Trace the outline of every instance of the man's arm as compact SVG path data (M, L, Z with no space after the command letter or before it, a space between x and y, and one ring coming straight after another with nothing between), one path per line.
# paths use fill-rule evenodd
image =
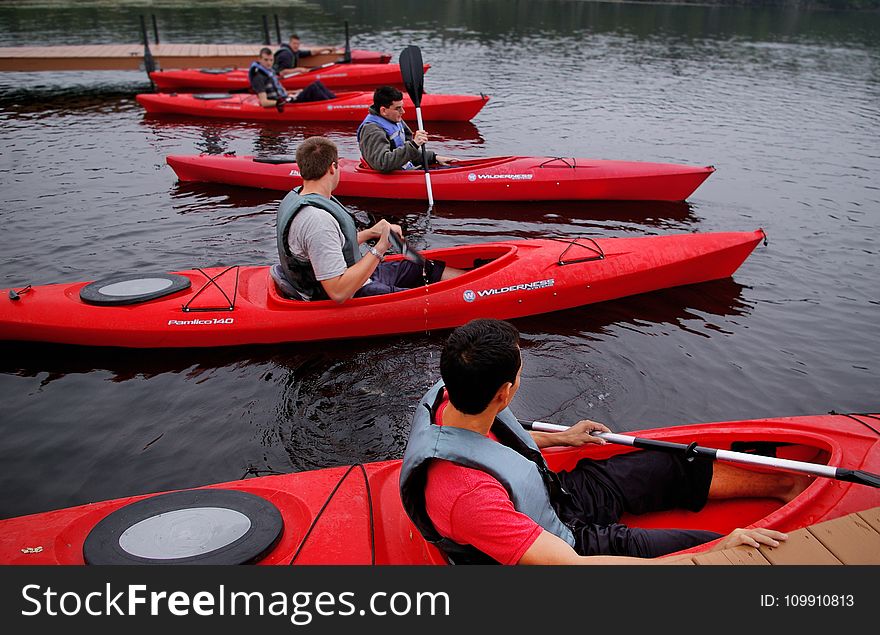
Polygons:
M324 47L319 49L300 49L298 53L299 53L299 57L309 57L315 55L320 55L331 54L337 51L331 47Z
M373 256L368 254L346 270L343 274L335 278L319 281L327 294L334 302L341 304L352 298L357 291L365 284L378 266L379 260Z
M404 121L405 138L407 142L416 145L417 151L417 158L412 160L416 166L424 167L422 160L421 145L427 141L427 133L424 131L418 131L423 140L420 144L416 144L414 140L414 133ZM436 155L433 151L426 148L425 151L425 157L429 166L439 161Z
M348 269L340 276L320 281L327 295L334 301L341 304L352 298L357 291L365 284L379 265L379 259L371 254L367 254ZM361 235L364 234L364 241L373 238L377 238L375 249L381 254L387 252L390 246L389 233L394 226L383 219L371 228L358 233L358 242L361 243Z
M278 101L280 100L270 99L268 98L267 94L264 90L263 92L258 92L257 95L261 106L266 108L273 107L277 107Z
M684 558L681 556L665 556L657 558L643 558L624 556L579 556L570 545L555 535L544 530L517 563L523 565L567 565L638 564L654 565L659 564L671 564ZM717 551L743 545L756 547L760 544L778 546L779 542L788 539L786 534L772 530L761 528L753 529L737 529L714 545L709 551Z
M604 439L591 435L592 431L607 432L612 432L603 424L589 420L582 420L564 431L554 432L530 431L531 436L539 448L559 446L579 447L585 444L590 443L602 445L606 443Z
M268 98L268 93L269 79L259 74L255 74L250 79L251 90L257 95L260 105L265 108L272 107L276 107L278 100Z
M415 162L420 160L421 156L420 150L412 141L408 141L400 147L393 150L389 149L389 142L384 131L376 124L367 124L362 128L359 146L362 158L374 169L383 172L389 172L400 169L409 161Z
M382 224L388 224L390 231L395 231L402 239L403 235L401 227L396 224L390 224L387 220L383 219L373 226L358 232L357 237L358 243L359 245L369 240L377 239L381 238L384 225Z
M293 67L280 70L279 73L282 77L286 77L299 74L303 74L308 72L311 70L307 67Z

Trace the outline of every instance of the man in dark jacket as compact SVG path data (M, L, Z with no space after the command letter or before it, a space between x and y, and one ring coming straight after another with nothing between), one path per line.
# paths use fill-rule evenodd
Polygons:
M275 53L273 66L275 71L279 76L284 77L309 71L308 67L299 66L299 60L305 57L309 57L313 55L332 54L334 50L330 48L324 48L314 51L306 49L301 49L301 44L299 36L291 33L288 44L281 44L279 48Z
M414 133L403 120L404 110L402 93L392 86L381 86L374 91L373 102L368 114L357 130L357 137L362 158L372 168L381 172L389 172L402 169L413 169L422 165L422 145L429 139L425 130L418 130ZM433 151L426 150L425 154L429 166L433 164L446 165L454 163L457 159L436 155Z

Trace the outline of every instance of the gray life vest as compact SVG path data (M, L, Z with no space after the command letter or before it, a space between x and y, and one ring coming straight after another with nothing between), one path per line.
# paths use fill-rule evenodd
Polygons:
M344 235L343 254L347 267L354 265L361 257L357 237L357 227L352 216L335 197L328 198L316 193L300 196L301 186L288 193L279 205L276 223L277 244L280 264L287 279L304 298L312 300L324 300L329 299L321 284L316 278L310 262L295 257L290 251L288 236L291 224L297 213L305 206L313 206L328 212L340 226Z
M492 558L469 545L461 545L440 535L427 514L424 495L428 463L433 459L445 459L464 466L482 470L496 478L508 492L515 508L528 516L543 528L574 546L575 542L571 529L561 520L555 509L571 495L563 489L556 474L549 469L534 441L507 408L499 413L491 429L500 443L472 431L433 424L433 418L443 398L443 383L439 382L422 399L414 414L400 475L400 490L404 509L425 539L441 549L453 563L495 563Z

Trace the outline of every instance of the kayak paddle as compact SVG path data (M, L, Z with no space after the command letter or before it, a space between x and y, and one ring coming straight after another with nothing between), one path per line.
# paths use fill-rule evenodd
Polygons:
M149 74L157 70L156 64L150 50L146 29L145 19L143 15L140 16L141 30L144 46L144 53L143 57L144 63L144 69L147 74L153 88L155 89L155 85Z
M352 59L352 55L351 50L349 32L349 24L346 20L344 24L345 28L345 46L344 50L343 63L351 63Z
M400 53L399 63L404 84L408 94L413 102L416 110L418 129L424 129L420 105L422 96L424 92L424 68L420 49L414 45L409 45ZM430 213L434 203L429 169L426 152L425 143L421 145L422 161L424 167L429 207L427 212Z
M735 463L756 465L807 474L865 485L872 487L880 487L880 475L869 472L800 461L699 446L695 443L687 444L655 440L613 433L593 432L593 436L597 436L611 443L630 446L648 450L657 450L675 453L683 453L689 458L698 456L712 460L718 460ZM554 432L567 430L568 426L535 421L533 422L520 422L523 427L530 430Z
M425 258L421 253L410 246L407 241L406 241L394 231L389 232L390 241L395 249L397 249L404 257L404 258L421 266L423 266L425 262Z

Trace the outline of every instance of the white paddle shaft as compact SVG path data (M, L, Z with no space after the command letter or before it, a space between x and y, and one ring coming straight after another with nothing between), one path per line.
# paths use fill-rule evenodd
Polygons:
M423 147L423 156L426 184L429 206L433 207L434 202L431 182L429 168L427 164L427 155ZM416 107L417 125L420 130L424 129L422 115L420 106Z
M715 459L744 464L761 465L832 478L837 478L837 468L830 466L794 460L750 454L728 450L718 449L713 449ZM641 440L646 446L650 444L652 440L614 433L594 432L593 435L604 439L609 442L617 444L638 447ZM568 426L535 421L530 424L533 430L552 432L558 432L567 430Z

